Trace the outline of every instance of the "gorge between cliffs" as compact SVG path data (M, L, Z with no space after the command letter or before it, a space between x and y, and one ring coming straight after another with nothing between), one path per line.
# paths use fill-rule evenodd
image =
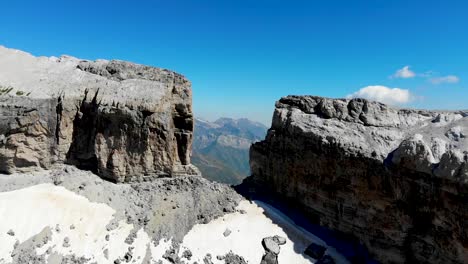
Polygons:
M264 140L263 126L242 120L238 122L254 127L256 133L236 128L233 120L221 119L211 124L202 120L199 128L209 131L196 143L195 117L192 108L192 86L187 78L173 71L117 60L83 60L69 56L55 57L37 57L22 51L0 47L0 237L0 263L167 263L228 264L385 263L467 263L468 259L468 111L432 111L396 108L363 99L334 99L311 96L287 96L277 100L271 125ZM218 178L214 173L206 178L192 162L192 145L204 151L195 158L207 168L217 155L231 163L231 174L223 180L239 182L249 168L235 166L245 155L251 141L257 141L250 146L250 174L237 187L209 180ZM241 158L231 158L222 149L227 149Z

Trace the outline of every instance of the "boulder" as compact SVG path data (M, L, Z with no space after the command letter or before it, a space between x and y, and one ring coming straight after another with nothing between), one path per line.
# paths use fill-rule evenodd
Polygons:
M284 245L286 243L286 239L282 237L278 236L275 236L271 237L267 237L262 240L262 245L264 248L265 252L262 258L261 263L262 264L278 264L278 256L280 253L280 245Z

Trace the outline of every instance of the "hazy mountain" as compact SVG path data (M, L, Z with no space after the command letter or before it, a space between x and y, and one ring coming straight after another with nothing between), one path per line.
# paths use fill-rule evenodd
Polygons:
M195 119L195 124L192 163L200 169L204 177L208 179L231 184L238 184L246 177L250 175L249 160L249 150L251 143L264 139L267 129L263 124L243 118L241 119L221 118L212 123L201 119Z

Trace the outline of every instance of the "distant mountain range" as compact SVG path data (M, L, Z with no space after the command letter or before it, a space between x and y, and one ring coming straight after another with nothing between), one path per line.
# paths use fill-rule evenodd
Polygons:
M251 143L264 139L267 129L263 124L249 120L245 118L240 119L220 118L214 122L198 119L195 120L192 163L198 167L205 178L216 181L231 184L238 184L246 177L250 175L249 160L249 150Z

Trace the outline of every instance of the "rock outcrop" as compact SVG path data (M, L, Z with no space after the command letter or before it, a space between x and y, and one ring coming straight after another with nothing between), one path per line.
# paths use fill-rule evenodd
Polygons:
M65 56L59 58L36 57L20 51L0 47L0 170L5 173L34 171L38 168L48 168L57 163L68 163L94 172L105 178L118 182L125 182L155 177L200 173L190 162L193 126L191 83L185 77L172 71L120 61L87 61Z
M256 185L269 190L302 209L315 223L356 237L367 247L374 258L383 263L466 263L468 256L468 142L465 138L468 130L468 111L435 111L396 109L383 104L362 99L332 99L309 96L287 96L276 102L272 125L264 141L251 145L250 162L253 175L251 179Z
M267 237L262 240L262 245L265 251L265 253L262 258L261 263L262 264L278 264L278 256L280 253L280 246L286 244L286 239L282 237L278 236L274 236L272 237Z

